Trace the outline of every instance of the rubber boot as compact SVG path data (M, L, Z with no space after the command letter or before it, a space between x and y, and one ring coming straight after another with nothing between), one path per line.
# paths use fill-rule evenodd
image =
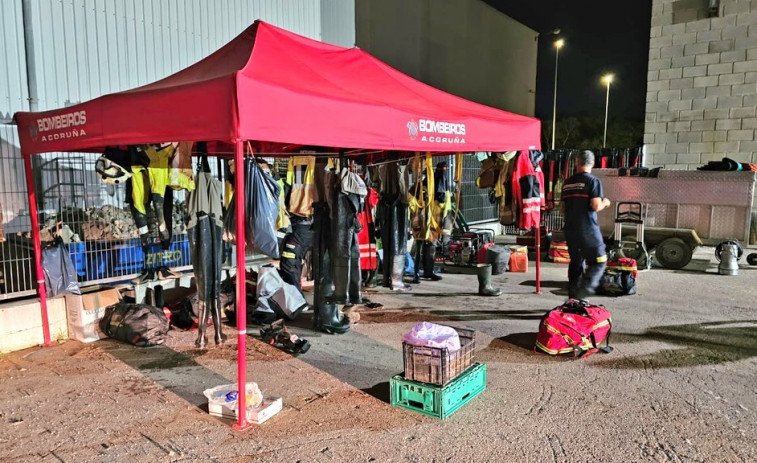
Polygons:
M350 329L350 323L348 318L343 316L340 314L338 305L334 304L326 303L323 307L316 309L316 328L329 334L342 334L346 332Z
M477 273L479 285L478 294L484 296L500 296L502 292L500 288L493 288L491 285L491 279L492 275L491 264L477 264Z
M405 260L407 257L407 255L399 255L393 257L393 262L391 270L391 289L394 291L406 291L411 290L411 287L403 282L403 277L405 264Z
M198 320L198 335L197 339L195 343L196 347L202 349L206 348L207 344L206 330L209 313L207 306L205 301L198 301L198 309L199 313Z
M221 303L218 299L210 302L211 307L210 311L214 326L214 340L216 345L220 345L226 342L227 338L222 329Z
M441 276L434 273L435 259L436 251L436 247L433 243L429 242L425 242L423 246L423 277L430 280L435 281L439 281L443 278Z
M414 261L413 272L413 276L412 283L417 284L421 284L421 279L420 274L422 262L422 242L416 241L413 247L413 252L411 257Z
M365 276L362 282L363 287L368 288L376 288L377 284L376 280L377 274L376 270L365 270Z

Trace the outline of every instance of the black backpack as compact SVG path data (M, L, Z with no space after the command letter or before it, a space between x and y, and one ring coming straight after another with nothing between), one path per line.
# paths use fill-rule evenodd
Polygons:
M631 295L636 294L636 279L631 271L621 270L605 270L605 271L600 280L597 290L598 295L610 296L614 297L619 296Z

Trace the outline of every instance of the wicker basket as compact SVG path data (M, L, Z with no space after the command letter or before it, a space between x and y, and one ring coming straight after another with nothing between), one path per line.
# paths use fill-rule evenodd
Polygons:
M475 362L475 330L452 327L457 331L461 346L460 350L450 353L446 348L440 348L416 346L403 342L404 364L404 378L409 380L438 385L444 385L463 372Z

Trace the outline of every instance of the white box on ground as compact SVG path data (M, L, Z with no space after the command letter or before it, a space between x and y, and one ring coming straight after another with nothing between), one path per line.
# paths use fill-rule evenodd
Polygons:
M105 287L95 287L91 288L83 288L81 295L65 294L69 337L85 343L93 342L106 337L99 327L99 321L103 317L105 308L120 301L120 294L117 289Z
M247 420L254 424L260 424L268 420L282 410L283 406L282 398L276 397L265 396L261 404L255 408L248 408L247 415ZM208 407L210 415L224 418L237 419L236 407L233 409L227 405L209 402Z

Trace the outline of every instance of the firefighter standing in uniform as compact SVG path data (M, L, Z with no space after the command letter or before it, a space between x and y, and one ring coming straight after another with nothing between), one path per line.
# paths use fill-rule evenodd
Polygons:
M603 197L602 183L591 172L594 162L594 154L590 151L581 151L576 158L576 173L565 181L562 188L561 199L565 214L565 223L564 228L570 259L568 272L569 282L569 297L584 300L595 293L607 262L604 242L597 221L597 213L610 205L610 201Z

